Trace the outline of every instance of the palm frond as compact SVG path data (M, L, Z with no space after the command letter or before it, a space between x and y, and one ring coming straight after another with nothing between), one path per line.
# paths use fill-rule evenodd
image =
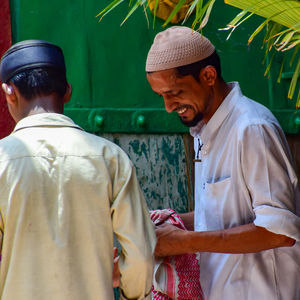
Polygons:
M215 0L211 0L209 1L208 1L207 5L208 5L206 10L204 18L203 17L202 21L200 20L198 20L202 22L201 23L199 27L199 30L205 27L208 22L210 15L211 12L214 4L215 2Z
M194 11L197 4L201 2L203 2L203 0L195 0L191 5L188 10L182 23L184 24L189 18Z
M130 10L129 13L128 13L123 21L120 26L122 26L126 21L136 10L139 6L143 6L143 5L145 2L145 0L137 0L133 6Z
M125 0L113 0L110 4L103 9L96 17L99 17L99 22L101 21L104 16L110 12Z
M176 15L180 11L185 7L187 7L186 12L184 16L182 24L186 22L191 16L193 12L196 12L194 18L192 27L195 28L198 24L199 26L198 30L202 29L207 23L216 0L178 0L177 3L165 19L163 26L164 27L169 24ZM138 0L133 4L133 0L129 0L129 11L124 19L121 23L122 26L128 19L137 9L140 6L144 6L146 1L147 1L147 9L149 6L150 2L154 1L154 9L152 10L153 16L153 28L154 28L158 10L162 0ZM95 17L99 17L99 21L125 0L113 0ZM146 19L147 15L145 11Z
M295 48L289 67L291 69L292 62L297 55L300 44L300 1L296 0L224 0L227 4L238 7L243 10L222 30L232 30L228 36L228 39L236 28L254 14L266 18L255 30L251 35L248 41L249 44L263 29L267 29L264 37L265 55L264 62L269 53L273 50L280 52L287 51L293 48ZM294 95L299 75L300 67L300 58L294 70L288 93L288 98L292 99ZM273 55L266 69L265 75L269 74L269 73L273 59ZM280 83L280 79L285 62L284 58L279 73L278 80ZM295 106L299 106L300 100L300 88Z
M155 24L156 15L157 11L159 2L159 0L155 0L154 12L153 27L154 30Z
M173 10L163 25L164 28L169 22L170 24L170 22L173 18L178 12L186 2L188 0L179 0L177 4L174 8Z
M291 67L293 63L294 59L296 56L298 52L299 48L300 45L297 45L292 55L289 65Z
M288 93L288 97L291 99L293 97L295 90L299 75L300 69L300 57L299 57L296 67L294 71L293 75L289 89Z

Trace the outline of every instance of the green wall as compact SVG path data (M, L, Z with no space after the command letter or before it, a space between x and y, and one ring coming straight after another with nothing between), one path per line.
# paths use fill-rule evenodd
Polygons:
M66 107L66 113L87 130L92 132L129 133L180 133L187 132L186 128L179 122L176 115L168 114L164 111L162 100L152 92L147 82L144 69L147 52L156 33L162 29L162 22L157 21L155 30L152 29L152 17L149 12L148 17L151 25L149 29L142 8L132 15L121 28L120 24L129 10L126 1L100 22L95 16L107 5L108 1L100 0L54 0L50 1L32 0L11 0L12 26L12 34L14 42L26 39L45 39L56 43L62 47L66 58L68 79L73 86L74 92L72 100ZM260 50L262 39L256 39L248 46L247 41L250 34L257 26L260 19L256 16L235 31L230 39L226 42L227 32L217 30L223 27L237 14L238 10L218 0L212 12L208 25L204 28L203 33L215 44L222 59L223 75L226 81L239 81L244 94L268 106L275 114L286 132L293 133L300 132L300 125L295 124L295 117L300 118L299 112L295 111L295 102L286 98L290 78L284 79L282 84L276 84L277 72L280 67L282 58L279 54L274 60L271 78L264 77L264 67L262 63L264 52Z

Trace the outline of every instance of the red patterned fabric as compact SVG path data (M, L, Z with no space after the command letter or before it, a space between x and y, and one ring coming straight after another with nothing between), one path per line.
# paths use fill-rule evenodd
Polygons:
M203 292L200 283L200 277L199 254L186 254L182 255L166 257L160 260L156 260L153 283L152 294L154 300L204 300ZM166 209L162 210L150 211L150 216L155 225L159 225L165 222L173 225L181 229L186 230L185 226L179 216L171 209Z

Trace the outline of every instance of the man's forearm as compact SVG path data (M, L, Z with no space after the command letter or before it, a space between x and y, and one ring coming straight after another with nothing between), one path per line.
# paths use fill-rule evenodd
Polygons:
M188 246L190 250L189 252L199 252L197 251L206 252L233 253L251 253L274 248L288 246L292 246L295 241L287 236L276 234L269 231L262 227L257 227L252 223L245 225L239 226L228 229L218 231L196 232L191 232L190 238L188 238Z
M173 227L166 227L156 230L158 240L155 252L155 256L164 256L177 255L186 253L205 252L228 253L251 253L278 247L292 246L296 241L286 236L273 233L261 227L257 227L252 222L251 224L243 225L223 230L198 232L180 230Z

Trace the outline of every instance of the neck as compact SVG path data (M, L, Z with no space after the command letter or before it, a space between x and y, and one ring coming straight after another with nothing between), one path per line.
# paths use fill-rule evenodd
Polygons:
M45 113L63 113L63 101L56 96L52 95L48 95L50 96L42 96L29 101L24 100L26 101L23 102L24 106L23 113L23 117L24 117L36 114Z
M216 82L214 92L216 100L216 105L218 108L230 92L231 90L230 86L222 79L221 79L217 81Z
M208 122L229 93L230 93L231 89L229 85L222 79L220 79L216 81L215 85L211 87L212 90L211 95L212 99L213 97L213 101L209 102L211 103L211 107L209 109L210 113L206 114L208 115L202 120L206 123L208 123Z

